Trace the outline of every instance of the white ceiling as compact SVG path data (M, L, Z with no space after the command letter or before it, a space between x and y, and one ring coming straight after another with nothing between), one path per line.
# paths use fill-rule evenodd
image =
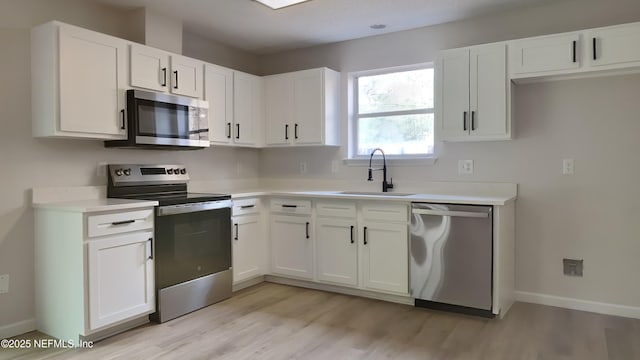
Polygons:
M184 29L222 43L257 54L267 54L295 48L299 48L433 25L478 16L509 9L527 7L549 2L553 0L315 0L277 10L273 10L253 0L92 0L125 8L146 7L154 11L180 18L183 22ZM370 29L371 24L386 24L386 28L382 30Z

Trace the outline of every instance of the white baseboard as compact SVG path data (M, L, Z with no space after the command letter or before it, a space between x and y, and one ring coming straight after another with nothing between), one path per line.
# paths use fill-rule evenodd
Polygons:
M26 320L11 324L0 327L0 339L4 339L19 335L36 330L36 321L37 320L33 319Z
M572 298L561 297L552 295L518 291L516 291L516 299L517 301L558 307L609 315L640 319L640 307L636 307L616 304L596 302Z

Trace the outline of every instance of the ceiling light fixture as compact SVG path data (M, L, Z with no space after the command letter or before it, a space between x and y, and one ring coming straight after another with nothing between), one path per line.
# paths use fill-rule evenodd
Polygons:
M386 28L386 25L382 24L374 24L370 26L370 28L376 30L380 30Z
M275 10L308 1L310 0L255 0Z

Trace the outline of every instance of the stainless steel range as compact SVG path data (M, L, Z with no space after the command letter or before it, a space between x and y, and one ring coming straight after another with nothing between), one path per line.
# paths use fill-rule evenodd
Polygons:
M180 165L146 165L118 164L108 166L108 177L107 196L111 198L121 198L155 200L160 203L155 210L155 237L154 244L156 303L156 312L150 315L150 319L161 323L172 319L230 297L232 288L231 253L231 196L226 194L187 193L187 184L189 177L185 168Z

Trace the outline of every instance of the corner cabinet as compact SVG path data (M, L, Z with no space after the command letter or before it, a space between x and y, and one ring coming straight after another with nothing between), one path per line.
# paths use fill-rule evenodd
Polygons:
M505 140L512 138L510 108L510 83L507 78L506 53L506 43L497 43L442 51L438 53L435 66L435 118L437 126L437 133L440 140L453 141Z
M249 280L264 275L266 271L266 259L267 253L266 238L264 235L264 227L261 212L261 201L257 198L248 199L234 200L232 222L233 226L232 233L232 254L233 284L236 285L244 281Z
M309 280L314 279L313 264L313 247L311 205L310 200L280 199L270 199L270 234L272 259L271 260L271 272L274 274Z
M146 315L155 312L153 232L154 228L154 207L144 207L113 211L86 212L64 209L36 208L35 215L36 306L37 330L60 339L85 339L136 319L146 320Z
M171 54L162 50L147 46L138 44L130 44L130 51L131 81L131 86L145 89L198 98L203 98L203 71L204 63L187 57L175 54Z
M122 139L126 138L125 99L128 73L127 60L127 44L124 40L54 21L33 28L31 32L31 63L33 135L37 137L62 137L104 139Z
M266 141L266 146L317 145L338 146L340 142L339 135L340 87L340 73L326 68L313 69L264 77Z

